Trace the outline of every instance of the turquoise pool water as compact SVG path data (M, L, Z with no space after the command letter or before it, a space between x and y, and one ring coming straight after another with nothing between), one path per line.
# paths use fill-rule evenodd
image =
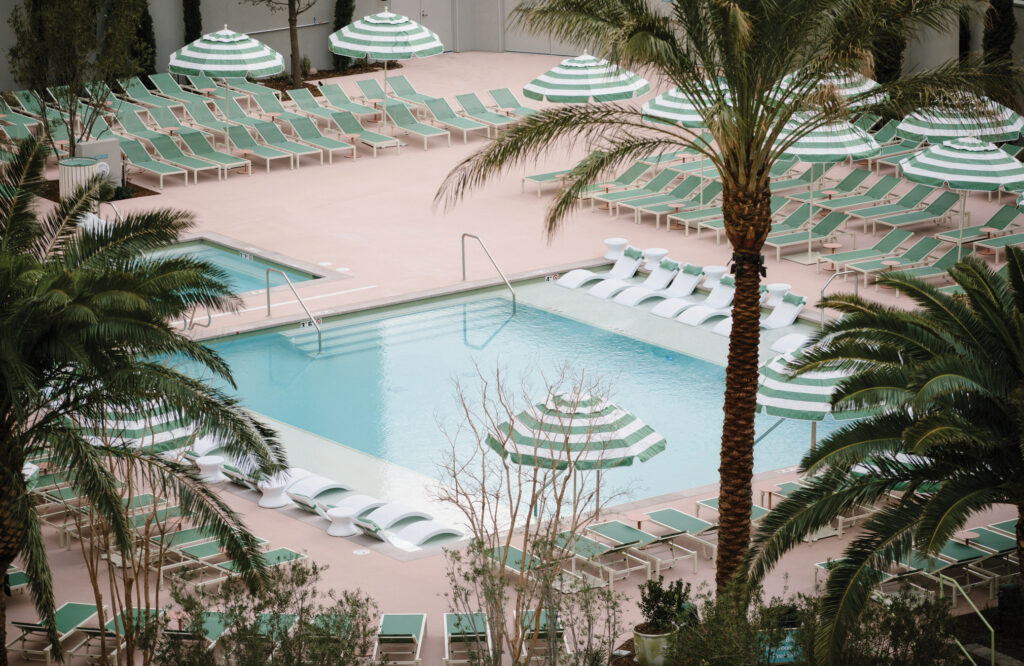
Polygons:
M242 293L266 288L266 268L272 268L283 271L294 284L319 277L309 273L300 271L220 244L204 240L181 243L153 254L159 256L176 256L189 255L209 262L227 273L229 281L235 293ZM271 287L285 284L285 280L277 273L270 273Z
M260 413L433 477L448 445L439 423L453 430L461 423L454 382L478 388L477 368L492 380L498 367L514 391L524 384L537 401L544 397L543 372L552 376L563 362L611 385L611 399L639 416L668 439L667 450L643 464L608 471L603 482L617 489L632 488L636 497L671 492L717 481L725 368L522 304L512 317L510 300L491 296L474 301L403 314L394 313L370 319L324 321L324 352L317 357L316 332L308 327L222 339L212 345L230 364L245 405ZM810 423L792 421L775 428L756 449L756 468L761 471L795 464L809 445ZM774 417L758 416L758 432L763 432L778 420ZM819 437L829 428L819 424Z

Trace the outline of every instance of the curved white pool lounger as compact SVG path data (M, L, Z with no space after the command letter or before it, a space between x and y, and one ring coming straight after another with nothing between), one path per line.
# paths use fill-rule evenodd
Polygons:
M288 487L287 492L288 497L300 507L311 512L315 512L315 503L320 495L333 491L351 490L351 487L314 473L300 480Z
M364 516L387 503L377 498L362 494L351 494L342 498L334 504L327 504L318 501L314 503L314 511L322 517L328 520L330 524L327 528L327 533L332 536L352 536L359 533L359 529L355 526L355 520Z
M712 305L699 305L691 308L679 315L676 320L684 324L695 326L702 324L708 320L717 317L726 317L730 315L732 308L731 304L721 307L715 307Z
M464 536L462 532L432 519L413 523L391 533L394 539L417 546L421 546L426 542L442 536L456 538Z
M694 306L705 305L720 308L729 306L732 301L734 290L734 284L732 278L727 276L721 279L718 285L714 287L706 297L692 295L683 297L667 299L656 305L650 312L655 315L666 318L675 318L682 312Z
M429 514L404 504L398 503L387 503L360 517L356 523L368 523L371 530L375 527L379 530L390 529L400 522L413 519L424 520L430 520L434 518Z
M678 262L663 259L659 264L640 285L623 279L607 279L602 281L588 290L588 294L600 298L608 299L624 290L635 287L640 287L652 290L660 290L666 288L677 274L679 266Z
M643 261L642 252L636 248L628 247L608 272L597 272L586 269L576 269L569 272L559 278L555 283L561 286L574 289L580 287L589 282L597 280L616 279L624 280L633 277Z
M767 330L782 328L793 325L806 303L806 298L787 293L768 315L761 320L760 327ZM731 333L732 317L730 316L713 327L713 332L726 337ZM796 334L790 334L799 336L800 340L797 346L801 346L807 340L807 336ZM790 351L792 349L784 349L782 353ZM785 336L775 343L781 342ZM775 351L775 344L771 347Z
M630 287L616 295L613 300L617 303L629 306L634 306L645 300L654 298L665 299L686 297L691 295L701 280L703 273L701 267L686 264L675 277L667 288L659 289L652 289L642 285Z

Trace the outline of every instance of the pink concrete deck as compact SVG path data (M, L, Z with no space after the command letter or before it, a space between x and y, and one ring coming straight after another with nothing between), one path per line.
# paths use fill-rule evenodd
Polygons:
M712 235L698 241L694 236L656 230L650 222L637 226L630 221L582 209L548 242L541 219L548 199L520 193L520 175L567 167L582 150L562 147L536 165L515 169L449 212L433 209L432 198L446 172L484 143L478 136L465 146L456 138L451 149L436 141L426 153L414 137L398 156L387 150L374 160L364 150L357 161L342 159L323 167L307 161L296 171L276 164L269 175L258 168L251 177L233 174L223 183L208 175L186 188L172 178L161 195L117 204L122 211L169 207L194 210L199 230L215 232L332 270L345 267L351 279L300 285L300 292L315 311L352 307L363 303L456 285L461 281L459 239L464 231L481 235L509 275L546 270L601 256L603 237L623 236L638 247L667 247L672 258L702 264L725 264L730 255L726 245L716 246ZM370 593L385 612L427 612L429 616L423 663L440 664L445 581L440 553L403 562L373 550L366 556L353 553L364 545L359 539L339 539L281 512L259 509L251 497L225 492L226 501L243 513L254 532L280 546L295 548L330 566L325 583L334 589L360 587ZM559 60L553 57L515 54L460 53L407 63L402 71L422 92L443 96L507 86L518 92L524 83ZM803 545L787 555L765 585L768 595L811 590L814 564L838 554L849 537ZM92 599L78 552L59 549L54 533L47 533L60 601ZM772 252L767 262L769 280L787 282L813 303L828 275L791 261L776 262ZM216 316L214 327L202 335L230 332L263 318L263 295L249 297L241 314ZM693 512L695 500L716 495L713 487L682 491L656 506L669 504ZM469 279L492 278L492 269L477 248L470 249ZM8 619L35 618L29 597L21 594L10 601ZM682 566L670 574L696 582L712 580L712 564L702 559L696 576ZM970 197L975 224L986 218L995 207L982 196ZM760 491L794 475L792 471L760 475L755 485ZM863 293L887 302L896 302L898 294L870 288ZM275 316L299 313L297 304L275 307ZM1009 510L979 517L979 523L1008 518ZM634 597L638 576L617 586ZM651 502L635 502L627 510L658 508ZM627 605L626 625L638 618L634 605ZM352 78L339 79L350 93L358 92ZM858 248L874 242L858 232ZM291 297L275 291L275 300L292 301Z

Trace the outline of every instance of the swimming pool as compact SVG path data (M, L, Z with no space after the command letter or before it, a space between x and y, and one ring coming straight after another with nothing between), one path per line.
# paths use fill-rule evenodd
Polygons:
M259 332L210 343L230 363L244 404L252 410L434 478L448 443L438 424L459 426L459 408L455 395L455 381L478 387L477 368L491 380L499 367L517 395L523 376L528 392L538 401L544 397L543 373L552 376L563 362L611 385L610 399L635 413L668 439L667 450L643 464L607 471L602 483L616 490L631 489L636 497L672 492L717 481L725 368L521 303L514 317L511 302L503 297L487 296L456 303L439 304L415 310L344 317L323 322L323 353L318 357L316 331L311 327ZM795 464L809 446L810 424L791 420L780 425L757 446L755 463L758 472ZM777 422L775 417L757 416L759 434ZM828 430L828 425L819 425L819 435Z
M319 276L290 267L222 244L207 240L196 240L181 243L152 253L153 256L172 257L188 255L209 262L225 272L234 293L242 293L266 288L266 268L272 268L284 272L293 283L319 278ZM270 277L271 287L285 285L285 280L280 274L271 272Z

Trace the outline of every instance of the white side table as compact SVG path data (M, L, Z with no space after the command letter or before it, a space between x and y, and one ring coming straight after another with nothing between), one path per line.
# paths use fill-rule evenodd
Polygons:
M712 289L718 285L721 278L727 271L727 267L719 265L704 266L703 271L705 275L703 286L708 289Z
M607 247L607 251L603 258L613 261L618 260L622 255L624 250L628 243L627 239L618 237L614 237L604 239L604 242Z
M343 537L352 536L359 532L354 523L355 513L350 508L342 507L336 507L328 510L326 514L331 522L326 531L331 536Z
M648 270L653 270L658 267L660 261L666 257L668 253L667 248L648 248L644 250L644 256L646 260L645 268Z
M222 473L221 468L225 461L223 456L216 455L200 456L195 459L195 463L199 470L199 476L202 481L208 484L214 484L226 481L227 477Z
M279 508L293 504L285 493L289 483L278 475L259 482L257 486L263 495L258 502L259 506L265 508Z
M768 295L765 305L767 307L773 307L779 304L783 298L791 289L791 285L786 283L769 283L766 288Z

